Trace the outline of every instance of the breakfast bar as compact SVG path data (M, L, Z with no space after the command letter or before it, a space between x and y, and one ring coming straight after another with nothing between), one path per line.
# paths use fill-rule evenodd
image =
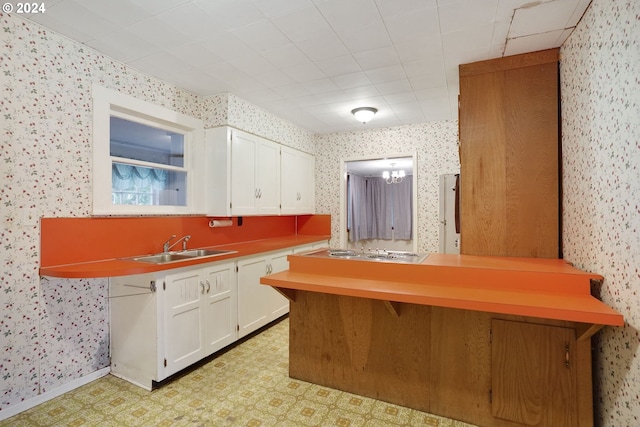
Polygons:
M274 287L290 300L290 352L289 369L291 377L483 426L593 426L590 337L604 326L623 326L623 316L590 295L591 281L602 281L602 276L578 270L564 260L552 259L430 254L420 262L391 262L354 257L338 258L314 252L288 256L290 270L263 277L260 282Z

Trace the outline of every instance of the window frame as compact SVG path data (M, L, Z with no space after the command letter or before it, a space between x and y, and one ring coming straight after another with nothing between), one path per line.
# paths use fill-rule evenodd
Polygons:
M92 211L93 215L124 215L203 214L205 209L204 197L196 197L203 194L204 146L204 126L202 120L172 110L95 84L92 89L93 101L93 163L92 184L93 192ZM185 206L165 205L112 205L112 162L122 158L110 156L110 119L111 115L154 127L182 133L184 137L184 169L187 173L186 182L187 197Z

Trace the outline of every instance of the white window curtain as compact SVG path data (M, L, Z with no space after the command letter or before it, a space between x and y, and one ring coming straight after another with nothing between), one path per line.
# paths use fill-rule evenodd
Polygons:
M410 240L412 233L412 177L407 175L401 183L393 184L387 184L383 178L374 177L366 178L349 173L348 181L349 191L348 222L350 229L350 240L355 242L361 240L373 239L386 240L396 239L401 240Z

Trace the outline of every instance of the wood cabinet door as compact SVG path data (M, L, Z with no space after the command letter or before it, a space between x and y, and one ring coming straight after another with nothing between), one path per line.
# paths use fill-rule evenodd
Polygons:
M492 350L491 355L492 389L492 413L494 417L518 423L524 426L549 427L569 427L578 425L577 402L577 358L575 329L561 327L494 319L492 319Z

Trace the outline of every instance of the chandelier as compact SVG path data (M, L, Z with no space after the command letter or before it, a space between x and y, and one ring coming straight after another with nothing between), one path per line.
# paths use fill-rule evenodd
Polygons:
M387 171L383 171L383 172L382 176L385 180L387 184L395 184L400 183L402 182L404 177L405 177L405 171L403 170L397 170L393 171L393 169L391 172ZM390 165L393 167L394 165L395 164Z

